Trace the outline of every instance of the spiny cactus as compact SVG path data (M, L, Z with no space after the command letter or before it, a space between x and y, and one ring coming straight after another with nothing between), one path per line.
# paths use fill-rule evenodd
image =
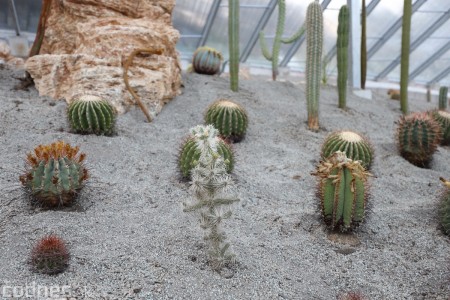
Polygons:
M412 0L404 0L404 4L402 22L402 36L401 57L400 92L400 103L402 112L405 116L408 112L408 93L409 71L410 47L411 26L412 8Z
M65 243L62 239L57 236L53 235L48 236L44 237L38 241L32 250L30 260L33 271L46 274L57 274L64 271L67 267L69 263L70 256Z
M239 61L240 57L239 42L239 19L240 9L239 0L229 0L229 7L228 26L229 48L229 53L230 57L229 61L230 67L230 87L232 91L237 92L239 88Z
M318 192L321 202L323 216L326 224L331 230L339 230L343 232L349 231L358 226L364 219L366 204L368 196L368 190L367 179L370 175L358 161L354 161L346 157L344 152L338 151L319 163L314 174L319 178L319 185Z
M196 73L210 75L219 74L223 58L220 52L212 48L204 46L206 47L200 47L194 52L192 62L193 69Z
M441 177L440 180L444 183L445 187L445 191L442 193L440 206L439 211L440 223L443 233L450 236L450 182Z
M444 145L449 145L450 143L450 113L446 111L442 110L435 110L430 112L430 114L435 121L440 125L440 128L442 136L441 144Z
M77 196L84 185L85 180L89 177L88 172L83 163L86 156L84 153L79 153L79 148L71 146L62 141L60 141L47 145L40 145L34 149L34 152L27 155L27 172L19 178L25 188L31 195L34 202L46 207L51 207L66 206L71 204Z
M447 109L448 97L448 87L444 86L441 86L439 90L439 110L445 110Z
M347 157L353 160L359 160L365 169L369 169L371 165L374 156L374 152L373 148L368 139L357 133L350 131L340 131L331 133L326 139L322 147L322 158L326 158L333 154L334 152L339 151L345 152Z
M308 119L308 127L310 130L317 131L319 130L319 104L320 90L321 70L323 42L323 15L321 6L318 1L314 1L308 5L306 19L307 45L306 77L306 90Z
M435 121L426 113L417 113L406 116L402 116L398 124L397 133L397 143L400 154L407 160L413 164L420 167L426 167L431 159L433 154L436 150L441 140L441 134L439 124Z
M207 110L205 114L205 123L214 125L215 128L219 130L220 135L224 138L236 142L240 141L245 135L248 123L248 117L246 112L243 107L236 103L226 99L219 99L210 105Z
M115 114L114 109L110 103L100 97L92 95L83 95L73 100L69 106L67 112L69 123L73 131L77 133L104 135L110 135L114 132L115 118Z
M349 11L347 5L343 5L339 11L337 35L337 61L338 75L337 80L339 100L339 108L345 109L346 107L347 77L348 79L348 55L349 33Z
M231 209L231 205L239 200L234 194L234 183L231 177L227 173L227 167L222 157L218 152L219 146L217 136L218 132L212 125L205 126L196 126L190 130L197 144L196 146L201 152L198 162L192 172L191 190L195 197L194 203L185 205L184 211L189 212L195 211L199 212L201 225L202 228L210 232L204 237L209 243L209 260L211 267L215 270L220 271L224 266L235 263L235 255L229 251L229 244L225 242L226 237L224 232L221 229L222 220L230 218L232 214Z

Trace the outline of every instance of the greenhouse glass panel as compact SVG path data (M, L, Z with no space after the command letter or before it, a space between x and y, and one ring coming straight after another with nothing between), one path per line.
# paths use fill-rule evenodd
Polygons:
M41 7L41 1L17 0L14 1L19 22L20 31L35 33L39 20L40 13ZM4 29L13 30L15 31L15 26L14 17L12 13L12 9L8 0L0 0L0 30Z
M416 77L415 81L418 82L422 83L426 83L433 79L438 75L449 68L450 66L450 50L449 50L439 59L432 63L429 67ZM450 74L447 74L444 78L440 80L440 83L444 85L450 85Z

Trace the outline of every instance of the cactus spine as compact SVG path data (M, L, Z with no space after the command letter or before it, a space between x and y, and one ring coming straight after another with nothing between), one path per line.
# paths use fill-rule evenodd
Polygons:
M440 125L441 134L442 138L441 143L443 145L449 145L450 143L450 113L444 110L435 110L430 113L430 114L435 121Z
M317 0L308 5L306 19L307 45L306 77L306 90L308 119L308 127L310 130L317 131L319 130L319 106L321 71L321 61L323 45L323 18L322 9Z
M366 1L362 0L361 22L361 57L360 55L361 61L361 89L365 89L366 80L367 72L367 39L366 35L367 27L367 22Z
M239 200L234 194L234 183L230 176L227 174L225 162L222 157L218 154L217 131L213 126L197 126L190 130L195 139L198 147L202 151L198 163L192 171L191 190L195 196L195 202L192 204L185 204L185 212L198 211L200 215L201 228L209 231L205 238L209 243L209 261L212 268L218 271L224 267L235 262L235 255L229 251L230 245L225 242L226 238L225 234L221 229L222 220L230 218L232 214L231 209L231 205Z
M348 54L349 32L349 13L347 5L343 5L340 10L338 20L339 18L337 33L337 60L338 76L337 80L339 99L339 108L346 109L346 92L347 88L348 68Z
M278 68L278 62L281 43L286 44L292 43L300 38L303 34L305 30L303 25L291 38L286 39L282 38L283 32L284 32L286 11L286 5L285 0L278 0L278 16L276 32L275 36L271 55L270 53L265 40L265 36L263 31L261 31L259 36L261 49L263 54L266 59L272 62L272 77L274 81L275 81L279 73Z
M221 65L223 59L222 54L218 51L212 48L208 47L200 47L194 52L193 56L192 65L195 72L200 74L213 75L219 73Z
M349 231L356 227L363 221L368 195L367 179L370 175L358 161L354 161L346 157L345 152L337 151L328 158L320 162L313 174L319 178L319 195L321 199L322 212L326 225L332 230Z
M229 18L228 22L229 50L230 60L229 58L230 68L230 84L231 90L237 92L239 88L239 61L240 57L239 44L239 11L240 9L239 4L239 0L229 0Z
M442 195L441 200L439 211L440 223L443 233L450 236L450 182L441 177L440 180L444 183L445 187L445 190Z
M31 253L30 262L34 271L41 273L53 275L63 272L67 267L69 262L70 256L64 241L60 238L54 235L49 235L39 240L33 248Z
M447 109L448 97L448 87L444 86L441 86L439 90L439 110L445 110Z
M409 70L410 42L411 21L412 11L412 0L404 0L404 8L402 22L402 36L401 59L401 68L400 91L400 103L402 112L405 116L408 112L408 92Z

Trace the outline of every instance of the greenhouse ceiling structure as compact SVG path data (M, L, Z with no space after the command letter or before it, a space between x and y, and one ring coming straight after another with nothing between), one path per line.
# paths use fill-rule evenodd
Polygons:
M410 81L419 85L430 86L450 85L450 0L413 0L413 7L410 55ZM400 59L403 0L366 0L367 24L367 49L368 65L367 78L372 81L389 82L400 82ZM228 37L227 32L228 0L177 0L173 16L174 27L179 30L181 35L177 46L183 61L188 62L197 47L207 45L222 51L226 61L228 54ZM277 6L278 0L240 0L240 59L242 63L253 68L271 69L271 65L262 54L258 39L260 31L264 31L268 43L273 42L278 14ZM0 38L7 41L13 36L22 35L32 43L39 19L41 0L0 0ZM359 51L356 41L360 41L360 28L359 24L361 8L361 0L320 0L324 15L324 60L326 64L326 72L331 75L336 74L336 36L338 13L341 6L348 4L352 12L353 45L355 60ZM281 67L297 72L303 72L305 68L306 47L305 35L292 44L282 45L279 59ZM310 1L298 0L286 0L286 17L285 36L290 36L297 31L304 21L307 7ZM360 63L355 61L354 66Z

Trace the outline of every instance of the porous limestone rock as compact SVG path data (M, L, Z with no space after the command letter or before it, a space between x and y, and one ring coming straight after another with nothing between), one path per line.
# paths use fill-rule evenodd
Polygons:
M7 43L4 41L0 41L0 65L5 64L9 66L17 69L19 68L20 69L24 68L24 60L21 58L15 57L11 55L11 50Z

